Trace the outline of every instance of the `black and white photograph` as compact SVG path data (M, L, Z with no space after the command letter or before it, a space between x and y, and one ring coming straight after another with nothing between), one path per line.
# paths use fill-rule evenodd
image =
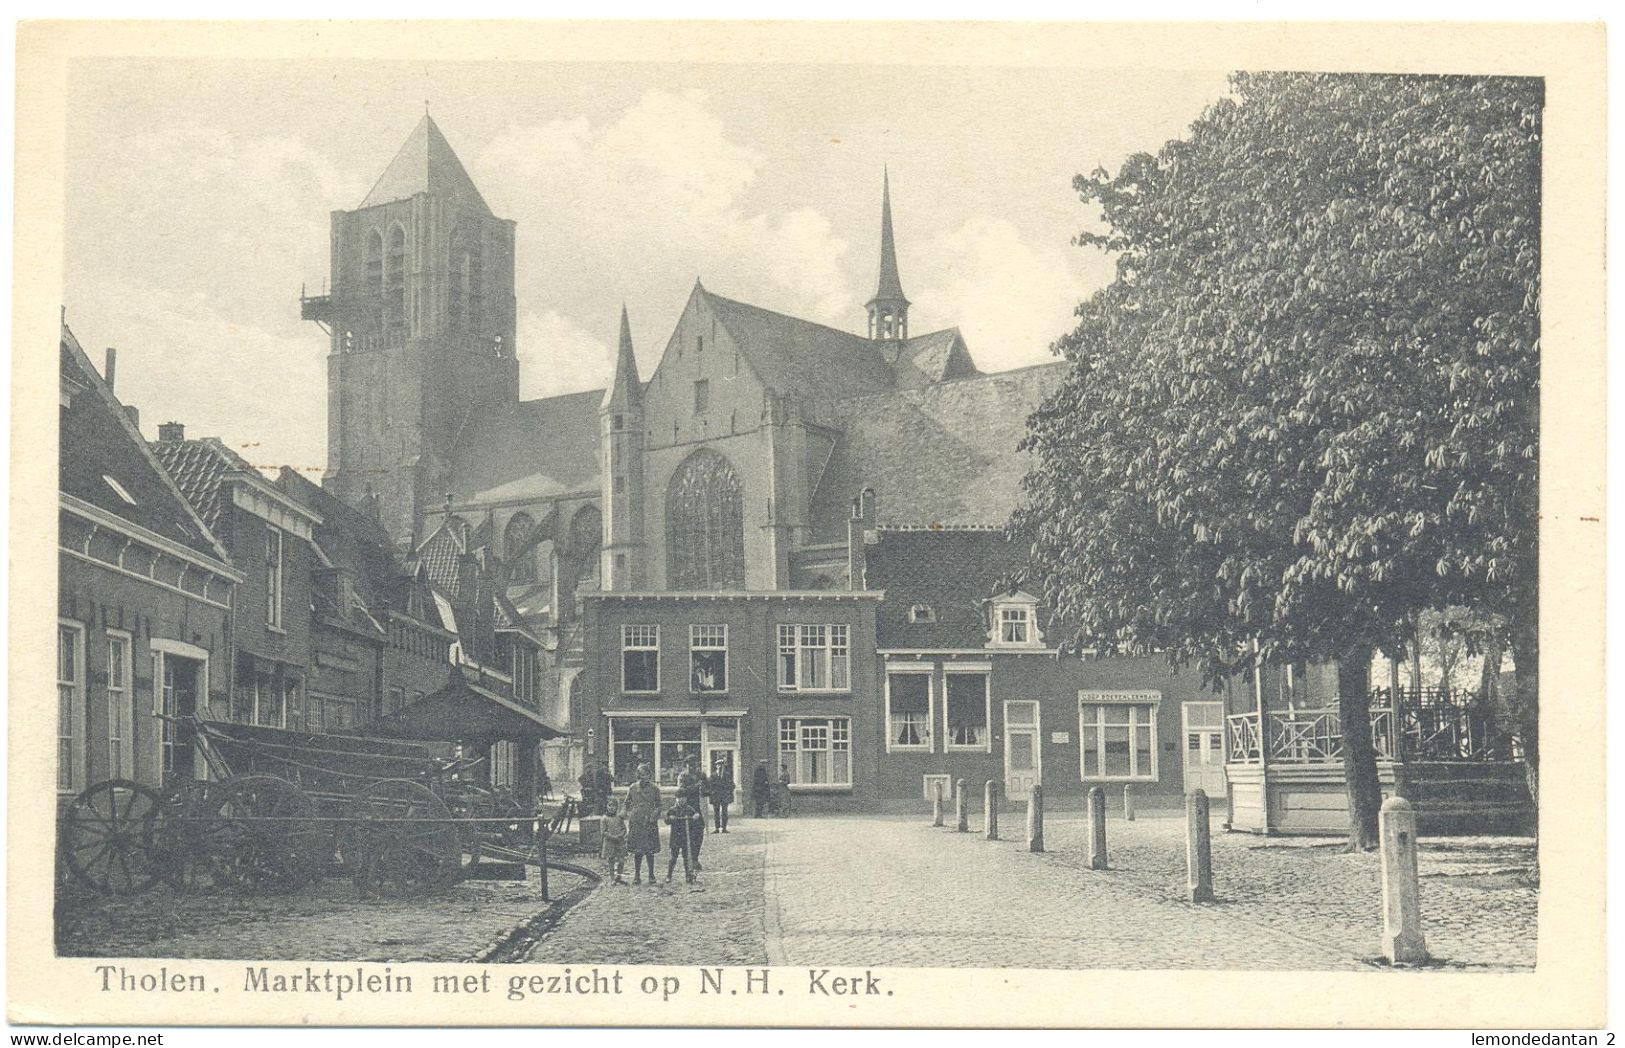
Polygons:
M12 826L26 806L42 829L31 872L40 963L72 963L32 1015L131 1014L171 1023L229 1001L396 1023L464 981L491 1002L475 1023L529 1025L521 1004L572 994L573 1023L771 1025L770 993L801 1025L920 1025L910 971L1083 986L1107 972L1358 974L1419 996L1454 994L1441 979L1522 975L1532 981L1596 953L1597 978L1575 977L1573 1022L1601 1022L1600 940L1564 940L1551 908L1601 903L1601 843L1570 847L1574 826L1601 826L1601 291L1553 269L1602 256L1552 239L1554 164L1571 192L1602 160L1549 136L1600 100L1600 35L1550 28L1584 62L1420 64L1415 70L1248 60L1214 45L1179 58L996 63L886 58L910 46L908 23L891 23L853 61L764 23L741 41L757 52L785 32L767 77L757 60L695 56L729 41L727 28L673 28L672 59L645 45L619 60L575 26L534 57L278 51L299 29L266 30L264 54L133 48L60 61L59 146L48 155L60 266L38 276L55 333L21 325L18 374L48 382L45 338L56 337L60 410L29 440L57 457L56 511L13 509L13 560L31 528L39 564L55 563L55 634L35 593L12 590L57 673L54 707L13 638ZM1230 1001L1232 1025L1297 1025L1272 995ZM1045 1025L1104 1022L1065 990L1041 1004ZM937 1018L964 1025L1032 1025L1018 1011ZM36 726L20 771L21 695ZM1403 1011L1345 1024L1408 1025Z

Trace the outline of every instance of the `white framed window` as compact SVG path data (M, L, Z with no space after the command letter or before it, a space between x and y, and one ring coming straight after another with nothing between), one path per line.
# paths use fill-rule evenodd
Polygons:
M136 775L134 741L135 710L132 680L132 637L128 632L107 630L106 663L107 678L106 693L108 752L108 774L110 778L133 779Z
M931 605L921 604L915 604L910 607L908 619L910 623L933 623L937 621L935 609Z
M1037 648L1042 646L1043 637L1038 627L1037 615L1038 599L1024 591L993 598L990 627L988 635L988 647L1013 648Z
M728 628L725 624L709 625L696 625L690 625L690 691L697 694L726 692L728 688Z
M273 628L281 628L282 621L283 569L283 539L281 530L271 526L267 531L266 552L266 624Z
M1154 691L1095 692L1081 691L1079 695L1080 778L1084 780L1108 781L1157 780L1157 711L1162 693Z
M842 717L830 718L779 718L779 751L780 765L788 774L792 787L811 788L851 788L851 770L850 719Z
M977 750L991 753L990 711L991 707L989 672L986 668L972 669L945 667L944 693L945 750Z
M886 677L887 751L931 751L933 747L931 726L934 719L933 673L930 665L888 667Z
M1007 606L999 608L1000 644L1023 645L1030 643L1032 629L1032 609L1024 606Z
M616 786L628 786L637 780L638 765L649 764L654 782L664 787L674 787L690 762L702 759L704 733L711 731L696 718L611 718L609 728L610 739L609 752L612 777ZM737 736L737 721L733 728Z
M86 786L86 758L87 752L83 720L85 693L84 629L79 623L59 619L57 668L58 694L57 787L59 792L77 792Z
M850 691L850 670L849 627L845 624L781 624L778 628L779 668L778 688L782 691Z
M622 625L622 691L627 693L646 694L656 693L660 690L659 643L659 627L655 625Z

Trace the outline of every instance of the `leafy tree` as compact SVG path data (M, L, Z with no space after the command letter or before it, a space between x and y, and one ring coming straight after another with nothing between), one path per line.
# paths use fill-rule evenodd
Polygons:
M1032 543L1032 570L1083 643L1111 642L1201 661L1211 678L1237 673L1255 641L1266 659L1337 659L1343 725L1367 723L1370 656L1377 647L1399 658L1415 611L1461 603L1504 610L1521 688L1535 681L1538 401L1540 82L1522 79L1273 73L1233 75L1231 96L1208 107L1184 138L1074 181L1083 201L1098 204L1104 232L1083 232L1076 242L1116 254L1117 279L1078 307L1079 326L1054 346L1073 363L1069 378L1031 416L1025 445L1036 457L1013 528ZM1353 847L1374 846L1379 795L1369 732L1344 731Z

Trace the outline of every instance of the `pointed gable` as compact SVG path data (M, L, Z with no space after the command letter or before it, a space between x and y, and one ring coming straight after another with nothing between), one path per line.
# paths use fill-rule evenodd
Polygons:
M492 213L459 159L431 117L425 114L359 207L363 209L409 198L421 192L452 201L455 205L489 217Z

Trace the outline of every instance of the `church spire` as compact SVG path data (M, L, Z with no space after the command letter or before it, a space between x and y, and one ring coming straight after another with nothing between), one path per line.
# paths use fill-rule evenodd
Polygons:
M869 337L873 339L906 339L908 301L902 291L896 256L889 191L889 171L883 171L883 196L879 277L874 297L867 304L869 323Z
M612 382L606 392L601 410L634 408L641 404L643 390L638 370L630 329L628 313L623 303L620 321L619 343Z

